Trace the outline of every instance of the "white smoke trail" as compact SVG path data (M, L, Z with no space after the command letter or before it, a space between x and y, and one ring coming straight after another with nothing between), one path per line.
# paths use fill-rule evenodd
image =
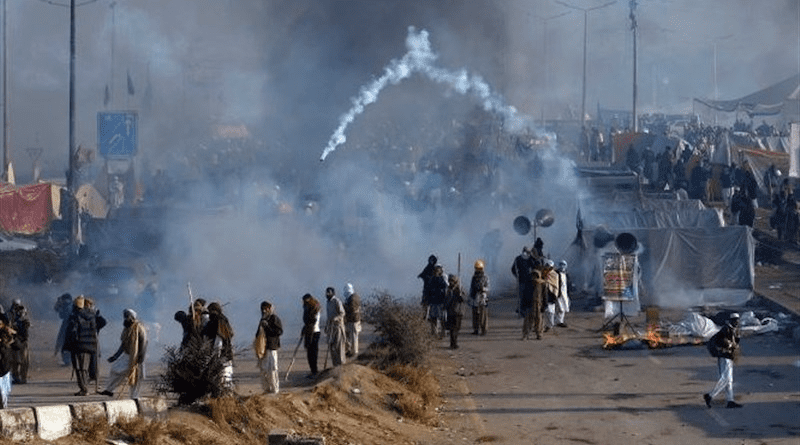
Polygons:
M334 132L321 156L320 161L324 161L329 154L346 141L345 131L354 118L363 112L365 106L376 101L381 90L390 83L396 84L415 73L419 73L433 81L448 85L461 94L470 94L482 100L484 109L500 113L505 119L507 127L522 129L528 119L517 116L515 107L506 106L502 98L493 92L480 76L471 75L464 70L452 71L434 66L433 63L437 57L431 49L427 30L416 31L414 27L410 27L406 41L407 53L399 60L393 59L386 68L383 75L361 89L358 95L352 99L353 105L340 119L340 123Z

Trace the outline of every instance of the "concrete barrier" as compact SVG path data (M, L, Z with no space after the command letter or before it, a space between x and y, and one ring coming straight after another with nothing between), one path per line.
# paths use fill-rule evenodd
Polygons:
M72 417L70 407L66 405L57 405L55 406L45 406L33 408L36 420L36 431L39 437L44 440L54 440L70 434L71 430Z
M118 420L122 418L132 418L138 416L138 408L135 400L129 399L124 400L117 400L104 402L109 424L113 424Z
M155 398L142 398L136 399L139 415L150 418L160 418L168 409L167 400L161 397Z
M26 441L34 437L36 430L36 417L32 408L17 408L15 409L6 409L0 410L0 434L4 437L9 438L14 441Z
M107 418L106 408L103 402L82 402L80 403L76 403L69 405L73 419L89 419L97 417Z

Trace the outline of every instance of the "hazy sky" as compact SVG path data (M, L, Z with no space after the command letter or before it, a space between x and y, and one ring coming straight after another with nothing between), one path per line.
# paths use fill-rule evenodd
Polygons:
M200 2L185 0L116 0L99 0L77 7L77 142L85 147L96 145L96 112L104 109L104 87L113 86L111 109L140 109L142 143L162 153L208 131L208 121L248 124L260 137L278 137L288 146L298 145L309 151L320 150L360 85L380 75L387 61L402 56L408 25L427 30L441 66L478 73L520 111L536 116L557 117L580 110L581 94L584 13L552 1L535 0L481 1L353 0L284 2L255 0ZM691 97L736 98L800 72L800 3L796 0L732 1L640 0L638 6L639 110L691 111ZM30 163L25 147L45 147L44 170L61 173L66 166L68 92L69 8L40 0L7 0L10 138L11 156L21 166ZM632 99L632 44L628 1L620 1L588 13L587 112L593 113L597 105L630 110ZM595 0L574 0L564 2L585 10L608 3ZM126 72L131 74L135 95L126 94ZM149 85L151 96L147 113L145 91Z

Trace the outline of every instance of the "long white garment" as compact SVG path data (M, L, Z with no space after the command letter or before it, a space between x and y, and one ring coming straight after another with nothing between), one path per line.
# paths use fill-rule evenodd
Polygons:
M266 352L265 359L260 361L259 363L262 380L262 388L265 393L277 394L279 391L279 383L278 360L277 350L267 350Z
M11 389L12 383L11 373L10 371L4 375L0 379L0 402L2 405L0 408L5 409L8 405L8 401Z
M726 392L726 401L734 401L733 386L733 360L726 358L718 357L718 368L720 376L714 388L709 394L713 398L725 389Z
M107 382L105 390L113 393L120 385L129 383L130 369L130 356L123 352L118 359L111 364L111 368L109 372L109 381ZM139 377L134 384L130 386L130 398L134 399L138 398L142 381L145 377L145 370L143 364L139 364L135 367Z
M348 353L356 356L359 352L359 334L361 331L361 322L359 321L357 322L349 322L345 324L346 335L347 343L346 348Z

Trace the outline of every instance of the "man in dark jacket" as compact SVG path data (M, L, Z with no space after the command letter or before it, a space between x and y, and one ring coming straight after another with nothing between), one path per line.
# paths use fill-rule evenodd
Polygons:
M464 312L465 294L456 275L450 274L448 277L448 286L445 293L446 323L445 326L449 332L450 340L450 349L458 349L457 340Z
M89 369L92 358L97 355L97 335L99 330L106 325L106 320L92 308L85 306L85 297L81 295L75 298L71 315L68 319L63 350L69 352L80 391L74 395L83 396L88 394L87 386L89 379Z
M30 320L27 309L22 305L21 300L15 299L12 303L9 315L9 321L11 328L15 331L14 340L17 344L18 349L13 350L12 357L12 378L14 383L19 384L24 384L27 382L29 363L29 357L28 340L29 336Z
M261 302L261 312L262 316L257 330L256 337L262 336L265 338L266 352L264 359L259 361L259 365L262 379L262 386L265 393L276 394L279 392L279 384L278 361L277 351L280 347L280 337L283 333L282 323L280 319L274 312L273 305L266 301Z
M427 264L422 271L418 276L423 282L423 288L422 293L421 304L427 313L428 304L428 300L430 292L430 282L434 275L434 269L437 264L438 258L434 255L430 255Z
M360 296L354 290L354 286L350 283L346 283L344 290L345 327L346 337L346 357L353 357L359 353L359 334L361 331L361 303Z
M441 265L437 265L434 270L434 275L430 281L430 287L428 301L429 305L428 314L428 318L431 328L431 335L443 338L445 333L445 329L444 325L446 316L445 311L445 292L447 288L447 283L444 274L443 269Z
M711 355L717 358L719 374L719 379L711 392L702 395L706 404L710 409L713 398L724 390L726 391L726 397L727 401L726 408L739 408L743 406L734 400L733 387L733 363L737 358L739 354L739 337L738 330L739 314L733 312L724 326L713 336L709 340L707 345Z
M304 339L304 344L307 354L307 359L310 370L309 378L316 377L318 370L318 360L319 342L321 333L320 329L321 309L321 305L319 301L310 294L306 294L302 297L303 307L303 327L301 333Z
M531 256L530 249L526 246L522 248L522 253L516 257L512 265L511 271L513 276L518 280L518 312L524 317L522 311L524 302L527 303L532 299L533 289L533 278L534 262ZM522 336L525 337L525 332ZM527 306L530 307L529 303Z

